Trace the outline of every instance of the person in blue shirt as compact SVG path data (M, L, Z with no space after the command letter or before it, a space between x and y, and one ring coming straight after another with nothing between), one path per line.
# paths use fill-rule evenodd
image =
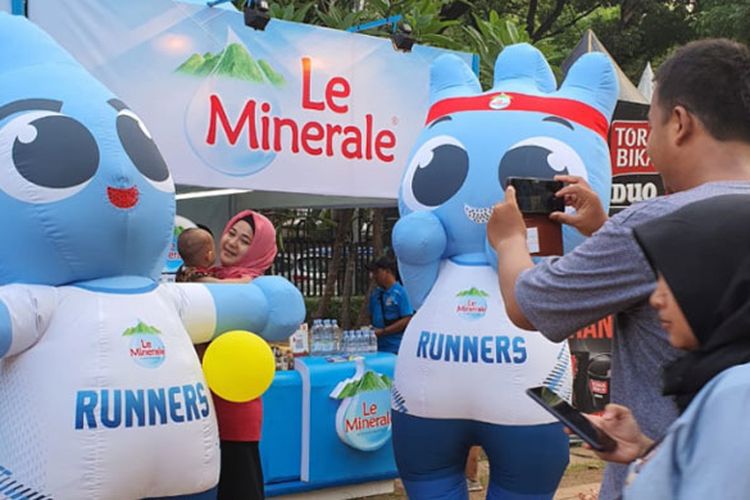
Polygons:
M601 416L587 416L591 421L614 439L618 444L612 452L598 454L605 460L622 463L633 462L623 495L624 499L663 499L750 498L750 433L747 429L747 420L750 413L750 234L745 228L746 221L750 220L750 195L726 195L691 204L667 216L636 227L633 234L657 275L657 286L649 299L673 346L688 352L665 367L663 378L665 395L672 396L681 414L663 436L647 436L641 430L631 411L622 405L609 404Z
M396 278L397 270L395 261L387 257L381 257L368 266L371 275L377 286L370 296L369 301L369 310L373 327L378 341L378 351L397 354L403 334L414 312L405 290Z

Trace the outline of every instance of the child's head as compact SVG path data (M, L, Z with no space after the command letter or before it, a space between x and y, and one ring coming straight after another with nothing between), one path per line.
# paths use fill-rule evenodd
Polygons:
M177 245L179 253L185 265L191 267L199 267L204 268L211 267L215 262L214 243L212 235L206 230L199 228L190 228L185 230L179 235Z

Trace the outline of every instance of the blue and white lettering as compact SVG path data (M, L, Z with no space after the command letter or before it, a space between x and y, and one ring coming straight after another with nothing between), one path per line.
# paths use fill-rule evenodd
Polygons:
M505 364L524 364L528 357L525 338L521 336L506 336L502 335L490 336L465 336L425 331L421 332L417 348L416 357L438 361L469 363Z
M194 385L173 386L166 388L134 389L102 389L98 391L88 390L79 390L76 396L76 409L75 430L94 429L101 425L109 429L163 425L169 423L180 423L203 419L209 416L210 408L203 384L198 382ZM148 419L146 419L146 407L148 407Z

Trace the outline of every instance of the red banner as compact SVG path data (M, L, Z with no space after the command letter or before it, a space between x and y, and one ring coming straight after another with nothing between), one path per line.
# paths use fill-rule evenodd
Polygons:
M614 121L611 126L609 143L611 156L612 173L613 177L620 175L647 174L657 173L647 154L647 146L649 127L647 121Z

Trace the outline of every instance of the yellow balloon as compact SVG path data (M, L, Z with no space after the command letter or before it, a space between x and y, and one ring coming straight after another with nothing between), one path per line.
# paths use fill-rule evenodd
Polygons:
M272 351L267 342L257 335L246 331L237 330L224 333L212 340L205 352L202 364L207 383L211 390L223 399L233 402L247 402L260 396L268 389L272 382L275 372L275 359Z

